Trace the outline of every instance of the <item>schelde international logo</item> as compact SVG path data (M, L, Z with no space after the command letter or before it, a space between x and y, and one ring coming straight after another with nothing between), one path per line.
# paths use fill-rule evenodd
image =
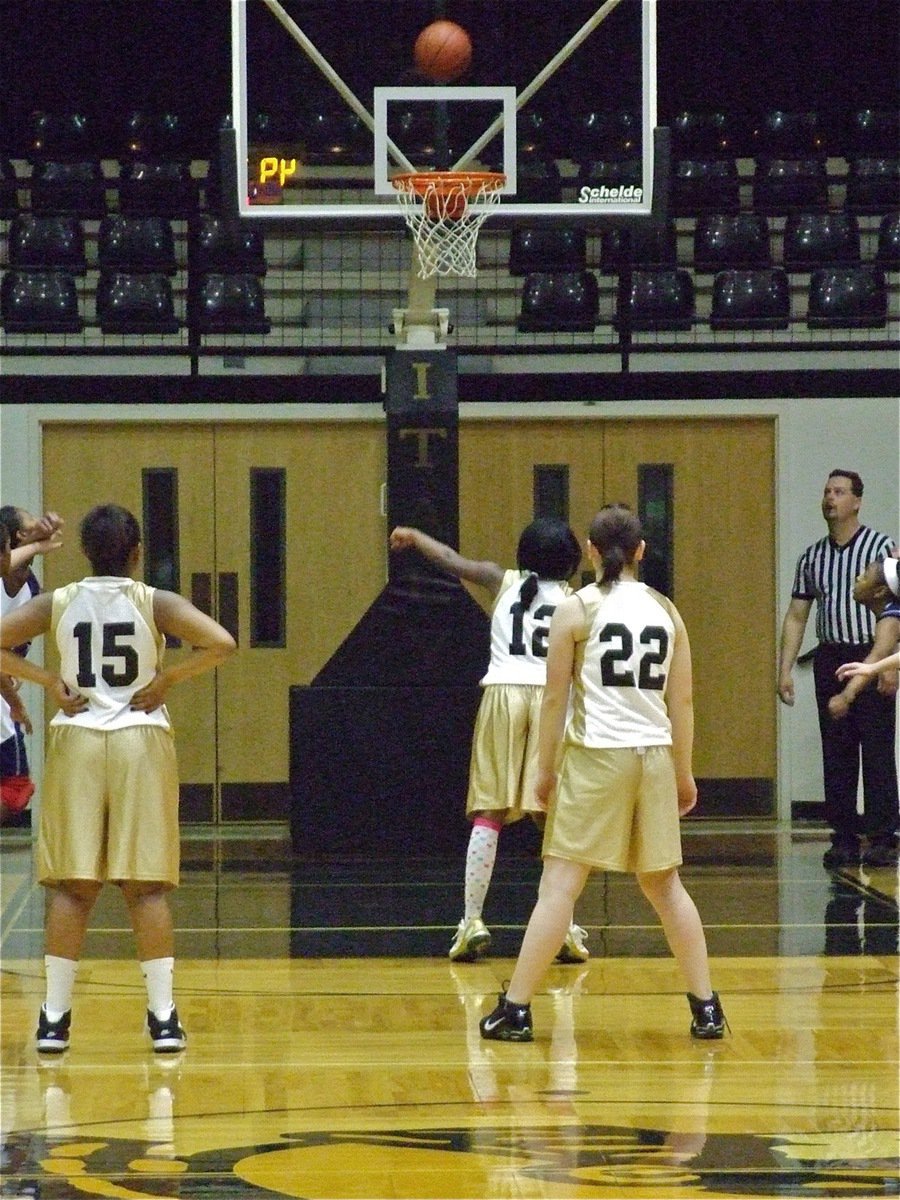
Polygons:
M605 204L617 202L641 203L643 198L643 187L635 185L611 186L605 185L595 186L585 185L578 192L578 204Z

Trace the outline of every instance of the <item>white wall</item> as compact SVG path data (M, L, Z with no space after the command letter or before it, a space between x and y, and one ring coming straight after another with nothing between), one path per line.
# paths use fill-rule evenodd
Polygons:
M701 416L773 416L777 423L777 559L779 611L772 615L778 629L788 600L796 559L803 548L826 532L819 504L827 472L837 466L860 471L866 486L861 518L868 524L900 540L900 401L891 398L813 399L787 397L776 400L643 402L586 406L579 403L519 406L466 404L461 407L461 423L487 416L598 419ZM283 405L32 405L5 405L0 414L0 493L3 503L15 503L37 512L44 507L41 476L41 428L46 421L211 421L351 419L381 415L380 405L352 406ZM780 707L778 816L789 820L792 802L821 800L821 764L810 666L797 668L798 700L793 710ZM710 564L710 577L722 586L741 587L740 546L724 550L722 561ZM42 742L39 722L31 745L34 774L39 779ZM804 650L814 644L813 620L809 621ZM29 696L32 712L38 714L41 696ZM775 667L772 663L772 685L775 689Z

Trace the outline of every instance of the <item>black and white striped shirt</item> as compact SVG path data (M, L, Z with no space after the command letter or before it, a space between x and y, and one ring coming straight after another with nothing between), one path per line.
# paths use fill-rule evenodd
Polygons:
M891 538L861 524L848 543L839 546L828 536L808 547L798 560L792 591L792 598L817 601L816 632L819 643L862 645L873 642L875 621L872 611L855 601L852 594L855 580L874 561L887 557L895 546Z

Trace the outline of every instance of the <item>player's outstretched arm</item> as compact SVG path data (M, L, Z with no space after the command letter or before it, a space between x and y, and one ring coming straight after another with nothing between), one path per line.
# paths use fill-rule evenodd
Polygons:
M502 566L490 561L478 561L465 558L452 548L418 529L410 527L398 526L392 531L389 541L390 549L395 552L411 549L415 549L429 561L454 576L485 587L495 595L498 591L504 574Z
M857 677L871 678L887 671L900 669L900 651L873 662L851 662L843 664L836 671L837 678L842 681L850 678Z

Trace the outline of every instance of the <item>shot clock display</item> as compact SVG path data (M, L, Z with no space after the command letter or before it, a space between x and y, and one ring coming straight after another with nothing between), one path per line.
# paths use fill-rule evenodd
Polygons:
M282 204L284 189L300 182L303 165L302 151L300 147L260 147L250 146L248 156L248 184L249 200L251 204Z

